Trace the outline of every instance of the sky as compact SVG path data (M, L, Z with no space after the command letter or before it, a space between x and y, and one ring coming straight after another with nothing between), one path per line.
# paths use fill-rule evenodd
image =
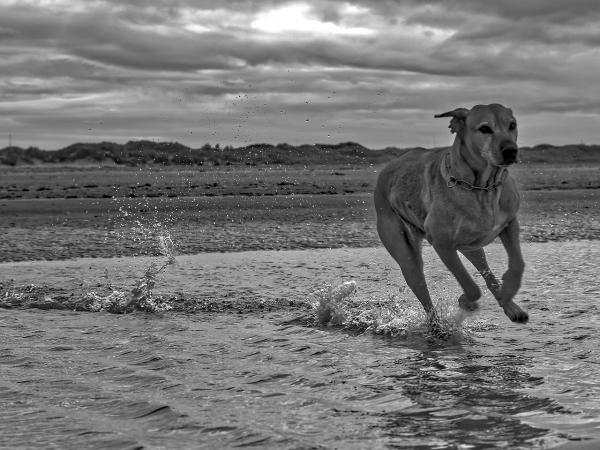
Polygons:
M500 103L512 108L518 122L520 145L583 143L600 144L600 11L598 0L440 0L436 1L402 0L317 1L203 0L0 0L0 148L9 144L55 150L75 142L123 142L139 139L180 142L194 148L207 143L238 146L253 143L334 143L354 141L371 148L451 145L447 119L434 119L434 114L478 104Z

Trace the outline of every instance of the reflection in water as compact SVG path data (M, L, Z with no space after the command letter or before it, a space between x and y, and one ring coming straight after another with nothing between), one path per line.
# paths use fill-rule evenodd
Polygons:
M415 407L386 414L386 430L392 444L400 444L405 447L430 445L439 448L452 448L452 443L458 442L471 448L488 448L502 445L512 448L545 435L548 430L536 428L523 423L518 419L517 414L543 411L549 413L559 412L561 407L548 398L529 397L520 390L525 387L532 387L541 383L541 379L532 377L525 371L523 357L511 356L487 357L462 350L458 355L453 350L443 350L422 353L403 361L403 365L410 368L409 373L400 375L398 379L406 396L414 401Z

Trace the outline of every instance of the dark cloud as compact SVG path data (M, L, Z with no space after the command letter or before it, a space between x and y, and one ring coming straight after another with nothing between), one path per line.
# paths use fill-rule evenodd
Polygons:
M444 17L446 27L457 27L455 35L433 47L418 44L406 45L400 40L408 36L397 36L392 29L376 37L350 38L280 36L275 40L253 32L219 30L198 34L174 28L169 36L152 27L178 16L173 12L165 18L158 9L135 11L122 7L100 13L93 10L64 15L49 14L41 17L35 8L21 6L11 10L0 19L6 27L12 27L10 42L26 41L36 47L50 47L79 58L113 66L149 70L165 70L190 71L216 69L229 69L234 71L246 65L278 64L283 65L299 64L380 69L460 76L476 73L494 77L510 76L513 72L510 67L513 63L522 66L522 60L506 50L499 59L497 48L521 47L519 53L527 52L523 44L536 43L561 45L582 43L595 47L600 39L595 28L568 28L564 26L549 28L541 25L516 22L507 23L501 16L480 20L455 11L450 14L436 6L436 11L419 6L419 11L406 19L407 25L440 26L440 20L431 20L433 16ZM326 3L319 10L337 10ZM429 14L429 20L418 20L424 15ZM131 25L145 25L142 30ZM531 53L538 55L537 49L532 48ZM458 23L459 17L463 18L463 24Z
M66 0L39 5L27 0L6 3L0 18L0 132L30 133L30 142L43 146L43 140L64 144L83 136L105 139L152 135L183 139L207 139L231 142L246 140L318 141L355 139L370 145L428 145L447 136L445 128L431 118L432 114L453 107L495 102L507 103L526 116L519 123L542 129L535 115L543 114L582 115L599 118L599 106L589 91L598 84L600 65L598 24L600 13L595 1L524 1L482 2L474 0L423 1L358 1L346 4L335 1L312 2L175 0L131 1L108 0L85 3ZM253 22L265 14L291 5L307 16L291 18L289 24L271 23L277 30L265 29ZM589 138L600 138L596 127L589 128ZM405 124L406 132L397 133L399 123ZM528 137L548 141L547 136Z
M362 0L357 3L378 11L383 15L388 17L408 11L410 16L423 17L438 12L430 16L439 20L445 15L454 20L462 16L465 23L475 16L482 17L494 17L514 20L541 21L554 24L577 23L593 23L600 15L597 2L593 0L561 0L549 2L545 0L510 0L496 1L464 0L406 0L402 1L386 0Z

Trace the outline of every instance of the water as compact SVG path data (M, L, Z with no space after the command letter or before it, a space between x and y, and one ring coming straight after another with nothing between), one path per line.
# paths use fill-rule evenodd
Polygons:
M600 386L599 287L600 244L597 240L523 245L527 269L518 300L530 313L529 325L511 324L489 293L483 298L481 311L458 325L454 321L459 288L429 248L425 248L426 272L434 299L453 332L449 340L439 341L428 335L421 307L404 284L399 270L383 248L249 252L179 256L170 264L168 250L163 256L3 263L0 269L4 282L0 328L0 447L57 449L216 448L435 448L440 449L551 448L570 441L600 440ZM71 306L93 291L102 299L118 291L129 296L147 276L150 266L154 286L143 295L173 307L170 311L118 314L55 309L62 305ZM507 261L500 245L488 246L491 266L500 274ZM347 282L345 295L335 295L335 287Z

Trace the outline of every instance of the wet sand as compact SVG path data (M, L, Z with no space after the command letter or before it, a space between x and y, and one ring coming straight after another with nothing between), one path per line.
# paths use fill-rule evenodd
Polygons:
M126 167L122 166L59 166L49 164L34 166L0 167L0 199L57 198L160 198L243 195L249 196L345 194L373 192L377 175L384 165L275 166L226 166L204 167L176 166L169 167L155 166ZM522 191L564 189L600 189L600 164L574 164L531 163L517 165L508 169Z
M41 259L51 260L68 258L157 255L156 233L168 231L176 243L178 254L275 249L366 247L381 245L375 229L375 216L371 192L349 194L250 196L211 196L162 198L48 199L24 199L0 200L0 261L17 261ZM522 192L522 204L519 215L522 242L559 241L600 238L600 189L577 189L573 190L543 190Z

